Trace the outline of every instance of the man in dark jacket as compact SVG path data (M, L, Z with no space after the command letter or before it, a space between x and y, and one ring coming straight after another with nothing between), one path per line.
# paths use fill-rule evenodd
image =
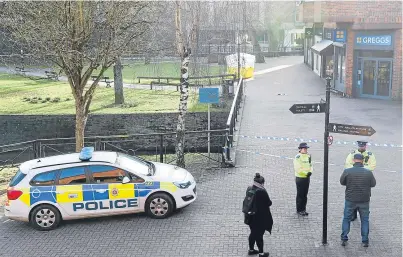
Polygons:
M266 254L263 250L264 243L263 242L263 236L266 230L271 234L273 223L272 214L271 216L270 207L272 203L266 190L264 186L265 179L258 173L255 174L253 186L250 188L255 191L255 195L253 205L254 214L250 216L250 221L249 226L251 232L249 238L249 255L257 254L261 257L266 257L270 255L267 251ZM255 250L254 246L256 242L259 251Z
M376 186L376 181L373 173L368 169L364 168L363 161L364 158L362 154L358 153L354 155L354 164L352 168L345 169L340 178L340 184L346 186L345 195L345 199L344 216L342 226L342 233L341 235L342 245L345 246L348 239L348 234L350 230L350 222L354 212L358 208L361 220L361 233L363 246L368 248L369 240L368 236L369 234L369 206L371 194L371 188Z

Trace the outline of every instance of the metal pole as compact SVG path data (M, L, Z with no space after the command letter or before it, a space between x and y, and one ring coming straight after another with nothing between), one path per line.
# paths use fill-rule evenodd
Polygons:
M326 102L325 121L324 144L324 158L323 191L323 223L322 240L322 244L325 245L327 244L327 222L328 200L328 157L329 147L328 142L329 132L328 128L329 126L330 104L330 84L331 78L328 76L326 79Z
M163 163L163 137L165 136L161 135L160 136L160 154L159 152L160 158L160 162Z
M240 62L240 49L241 45L240 41L241 41L239 34L240 35L238 30L238 58L237 56L238 62L238 79L240 79L240 69L241 71Z
M208 104L208 131L210 131L210 104ZM208 155L210 158L210 132L208 132Z

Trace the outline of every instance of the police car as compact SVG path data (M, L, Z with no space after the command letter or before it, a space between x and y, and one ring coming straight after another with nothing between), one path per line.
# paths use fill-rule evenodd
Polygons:
M39 230L51 230L57 227L62 220L66 220L131 213L145 212L151 217L160 219L168 217L176 209L183 208L196 200L196 184L194 178L187 170L171 165L143 160L138 157L116 152L96 151L91 147L84 147L80 153L61 155L31 160L21 164L18 171L9 184L5 209L5 215L10 219L28 222L35 228Z

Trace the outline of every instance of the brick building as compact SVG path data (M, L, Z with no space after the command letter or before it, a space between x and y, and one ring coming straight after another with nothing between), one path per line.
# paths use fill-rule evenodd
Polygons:
M352 97L363 98L371 98L401 100L402 96L402 1L301 1L299 5L302 20L306 23L305 31L304 62L321 77L325 77L327 72L331 71L333 75L332 85L333 89Z

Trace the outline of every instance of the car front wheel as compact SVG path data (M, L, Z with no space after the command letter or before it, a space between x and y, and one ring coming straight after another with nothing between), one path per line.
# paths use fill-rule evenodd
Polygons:
M58 210L58 209L51 205L47 205L43 204L45 205L40 205L34 208L34 209L31 214L30 221L30 223L35 229L43 231L48 231L56 228L60 222L61 218L61 216Z
M173 201L170 196L164 193L156 193L147 199L146 204L146 211L149 216L153 218L160 219L166 218L167 217L171 215L174 209L174 205Z

